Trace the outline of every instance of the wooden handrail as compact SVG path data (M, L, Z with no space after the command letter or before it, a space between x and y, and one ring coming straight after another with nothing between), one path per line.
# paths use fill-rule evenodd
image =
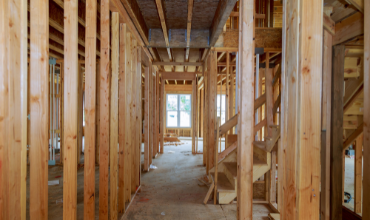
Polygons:
M267 122L266 117L265 119L261 121L256 125L254 127L254 133L256 133L260 130L265 126L266 126Z
M281 92L278 97L273 106L273 114L277 113L277 110L281 103Z
M362 132L363 134L363 123L361 123L357 129L344 141L343 146L343 152L347 148L356 140L359 135L361 135Z
M281 64L280 64L278 69L274 76L274 77L272 81L272 86L274 87L278 80L278 79L281 75Z
M236 114L221 126L220 125L219 130L220 136L224 135L226 133L232 128L237 125L238 121L238 114Z

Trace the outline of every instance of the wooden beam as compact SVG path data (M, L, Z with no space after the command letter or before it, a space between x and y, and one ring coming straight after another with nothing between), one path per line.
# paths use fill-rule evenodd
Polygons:
M281 136L284 155L284 170L283 185L284 191L283 206L281 212L282 219L305 219L308 215L312 219L319 219L320 187L320 154L321 132L321 94L322 72L322 47L323 25L322 17L323 11L322 0L295 0L288 3L284 3L283 10L283 30L285 30L283 41L283 48L286 48L283 54L282 87L282 97ZM314 150L312 146L318 146Z
M362 159L363 155L363 135L361 135L356 139L355 152L355 171L354 169L355 177L354 197L354 210L355 212L360 214L362 211L362 176L363 178L362 167L363 163Z
M96 37L97 15L97 1L93 0L86 0L86 44L85 48L86 52L85 63L85 72L89 74L85 74L85 115L84 146L84 219L95 219L95 149L96 139L95 135L96 129L96 67Z
M192 105L191 103L192 109L192 114L191 118L192 124L191 123L192 131L192 152L193 154L196 153L195 149L195 145L196 127L196 97L197 91L196 80L195 77L192 81Z
M170 73L162 72L162 78L166 79L167 80L194 80L196 75L195 73L180 74L176 73Z
M69 34L64 37L65 44L64 51L65 55L64 64L64 78L65 82L64 95L65 100L64 107L64 145L63 194L63 220L73 220L77 219L77 160L76 162L77 154L77 140L76 138L78 130L77 126L78 114L77 110L78 100L77 94L78 94L78 35L77 31L78 29L78 16L77 18L78 1L67 1L64 6L65 7L64 14L65 26L64 24L65 32Z
M331 187L330 185L331 193L331 219L342 219L342 199L343 195L342 188L342 182L343 172L342 167L344 162L343 159L343 143L342 138L337 138L343 136L343 105L344 71L344 65L345 47L341 45L333 47L333 64L332 68L333 72L332 84L332 96L331 119L331 150L330 154L331 160Z
M358 10L363 14L364 14L364 1L366 0L347 0L347 2L348 2L354 6Z
M135 158L135 168L134 172L136 172L135 179L135 185L136 183L135 191L140 187L141 173L141 156L142 134L142 92L141 85L142 69L141 67L142 63L142 59L141 55L142 47L138 45L137 46L137 50L136 69L136 75L135 73L136 81L136 88L140 88L137 94L135 107L136 105L136 121L135 125L136 129L136 137Z
M333 45L336 45L347 41L357 36L364 34L364 15L359 12L356 13L337 23L336 22L335 29L335 34L334 38Z
M168 48L169 46L169 41L168 32L166 24L165 16L164 11L162 5L162 0L155 0L155 1L157 7L158 13L160 20L163 33L163 34L165 41L169 58L171 61L173 60L170 49Z
M252 207L253 197L253 152L254 130L254 93L255 89L254 82L254 31L255 21L254 17L255 5L255 1L251 0L239 1L240 18L239 21L240 34L239 38L244 40L240 41L238 61L240 67L238 77L239 89L240 93L238 96L239 110L238 125L237 132L238 130L237 161L237 219L252 219L253 213Z
M160 141L161 145L160 152L161 153L163 154L164 150L164 132L165 126L164 122L165 114L164 107L165 109L164 102L164 96L165 84L165 80L162 76L161 80L160 93Z
M136 133L137 133L136 127L137 121L137 108L136 108L138 96L139 89L135 89L136 85L137 75L137 43L136 39L132 39L131 52L131 72L132 82L131 80L132 88L132 93L130 109L131 113L131 149L131 184L130 182L131 186L130 198L131 198L131 194L135 194L137 185L136 184L137 177L139 173L135 171L139 170L139 162L137 161L137 157L139 153L138 151L139 145L137 137L138 137Z
M211 51L207 60L208 74L207 72L208 78L207 76L208 83L206 84L208 92L208 97L206 100L208 104L208 108L207 112L208 116L207 115L208 119L207 125L209 129L208 130L207 146L208 160L208 169L210 169L215 166L214 165L215 161L214 160L214 154L217 152L214 152L215 146L215 133L214 131L216 127L216 87L216 74L215 74L217 70L217 52L213 51Z
M364 124L362 122L353 133L348 137L346 139L343 143L343 151L347 149L363 132L363 128Z
M123 213L125 212L125 188L124 190L125 182L125 168L126 150L125 152L126 140L125 132L126 126L126 82L126 47L127 27L125 23L120 23L120 40L119 51L120 49L119 58L119 80L118 84L119 90L119 97L118 102L119 108L118 107L119 114L119 118L118 116L119 121L118 126L119 135L118 139L119 143L119 156L118 160L119 160L118 189L118 212Z
M162 66L166 65L171 66L202 66L203 64L203 62L162 62L156 61L151 64L157 66Z
M99 133L100 139L99 148L100 152L99 177L99 219L108 220L108 175L109 142L109 103L110 93L109 95L110 87L110 70L109 66L110 54L110 23L109 0L100 0L101 16L100 24L101 30L101 39L100 50L101 54L100 65L100 86L99 90L100 96L100 124Z
M30 167L30 187L32 187L30 191L30 198L32 202L30 204L30 213L31 219L37 219L44 220L48 219L48 164L49 150L43 146L48 146L49 142L49 102L48 91L49 87L48 42L49 26L48 1L39 0L30 2L30 24L31 28L30 37L31 52L30 57L30 85L35 85L30 87L30 97L37 97L30 100L30 115L32 118L30 129L30 136L31 140L30 144L35 147L30 148L30 153L29 158L33 161ZM5 206L3 210L5 214L10 210ZM6 9L4 12L6 16L7 7L0 6L0 8ZM18 209L15 214L20 214L19 209ZM4 33L8 33L8 31L0 30ZM5 107L7 103L0 103ZM0 94L0 97L5 97L4 94ZM28 4L24 1L18 1L22 3ZM14 160L17 163L21 163L21 161ZM25 216L19 219L26 219ZM0 80L0 82L5 82L5 80ZM11 195L16 198L16 194ZM2 1L5 3L11 1ZM19 71L20 75L24 73ZM4 135L7 133L4 129ZM3 204L7 203L5 199ZM19 109L22 105L18 105ZM10 50L15 52L17 50ZM7 55L8 58L12 56ZM0 86L5 89L6 87Z
M328 31L328 32L334 36L335 36L335 22L330 18L331 17L325 14L323 14L323 23L324 29Z
M320 207L321 211L320 214L322 220L330 220L330 146L331 142L330 138L331 128L331 105L332 65L332 47L333 37L330 32L324 29L323 46L323 69L322 76L323 80L322 87L322 120L321 127L322 131L321 168L321 200Z
M266 113L265 111L267 122L267 134L264 134L271 137L272 133L272 129L271 127L273 124L273 108L274 104L273 89L273 83L272 85L273 76L272 69L270 69L268 65L266 65L265 72L265 84L266 104ZM267 52L266 55L266 63L269 63L270 58L269 52Z
M219 36L223 30L223 28L228 18L236 3L236 0L226 0L224 1L220 1L216 10L215 15L213 19L212 24L210 28L210 39L209 44L212 48L213 47L218 39Z
M117 151L118 141L118 88L119 66L119 16L118 12L112 12L112 24L111 29L112 37L111 35L112 43L112 52L111 65L112 73L111 77L110 98L110 134L109 132L110 140L110 148L109 153L110 167L109 172L110 170L110 192L109 196L110 200L110 219L118 219L118 209L117 211L118 201L117 195L118 193L117 189L118 183L118 155Z
M78 96L77 105L77 109L78 113L77 118L77 162L79 165L81 162L82 147L83 141L83 95L84 90L83 85L83 73L81 63L78 63L78 92L77 96Z
M171 39L168 46L167 45L163 33L163 29L150 29L151 37L148 46L150 48L167 48L165 49L171 48L198 48L196 49L205 48L209 48L208 40L209 36L209 29L192 29L190 37L190 41L191 42L187 42L187 29L171 29ZM187 47L188 43L189 43L189 47Z
M131 202L131 183L132 161L133 157L132 156L132 132L131 134L132 128L132 115L131 111L132 101L132 76L133 78L131 66L132 58L132 37L131 32L127 31L126 35L125 50L125 84L126 82L125 90L125 94L126 98L125 99L126 103L125 105L126 109L125 116L125 137L126 145L125 143L124 172L124 187L125 191L124 194L125 198L125 202Z
M149 115L149 101L150 77L150 72L149 67L145 67L145 93L144 115L144 162L144 166L143 170L145 171L149 171L149 149L149 134L150 130L149 121L150 120ZM162 82L163 80L163 75L162 77Z
M160 98L159 96L160 86L159 81L160 77L158 71L155 78L155 86L156 90L155 95L156 93L156 98L154 99L155 103L155 110L154 114L155 118L155 130L154 128L155 136L154 140L155 144L156 151L158 154L160 150L159 147L159 114L160 116L159 107L159 102Z
M364 148L363 157L363 189L363 202L362 206L363 210L362 217L364 219L370 219L370 148L367 146L370 146L370 96L369 98L370 90L370 30L370 1L364 1L365 20L364 37L364 95L365 93L364 100L364 112L366 112L363 117L364 127L364 140L363 144Z

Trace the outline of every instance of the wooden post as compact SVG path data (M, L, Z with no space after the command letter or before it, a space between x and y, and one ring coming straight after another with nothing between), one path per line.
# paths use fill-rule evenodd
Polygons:
M149 67L145 67L145 93L144 117L144 171L149 171L149 159L150 155L149 138L150 127L149 126L149 99L150 93L149 95L150 79L150 69Z
M207 118L208 116L207 126L207 130L208 136L207 140L208 158L208 169L210 169L215 166L214 165L215 161L214 160L215 132L213 131L217 128L215 127L216 123L216 112L217 108L216 104L217 104L216 100L217 78L217 52L212 50L209 55L208 60L208 74L207 78L208 82L208 97L207 101L208 105Z
M138 149L138 144L137 133L136 126L137 120L136 122L137 114L137 100L139 91L140 90L136 88L137 82L136 84L137 76L137 43L136 39L132 39L131 52L132 56L131 57L131 62L132 84L132 98L131 103L132 103L130 107L131 109L131 133L132 135L130 136L132 140L131 151L132 152L131 157L131 188L130 199L132 194L136 192L136 179L138 175L139 174L135 171L140 168L137 159L137 155L139 154Z
M149 74L148 78L149 82L149 128L148 132L149 138L149 167L152 163L152 160L155 155L153 153L153 68L151 64L149 67Z
M283 49L283 63L284 69L282 72L282 100L281 137L284 154L284 173L283 186L284 190L283 207L281 214L281 219L319 219L320 215L319 211L320 195L320 154L321 132L321 95L322 73L322 40L323 32L322 15L323 7L321 0L293 0L289 2L284 2L283 11Z
M217 162L215 162L214 177L214 205L216 205L217 201L217 191L218 173L218 147L220 139L219 134L219 129L221 122L221 121L220 117L217 118L216 135L216 139L214 148L215 154L215 159L213 159Z
M364 163L363 164L364 169L363 172L363 212L362 219L370 219L370 147L369 149L370 143L370 96L369 98L370 90L370 13L369 15L370 9L370 1L364 1L364 23L365 21L364 30L364 114L363 121L364 127L363 132L364 138L363 147L364 145L363 159Z
M342 181L343 175L343 142L342 138L337 138L343 136L343 110L344 76L344 63L345 49L344 45L342 46L335 46L333 50L333 63L332 68L333 72L332 79L332 88L331 97L332 101L331 112L331 153L330 151L331 159L331 184L330 188L331 192L330 194L331 198L331 219L342 219L342 205L343 195L342 189L343 185Z
M100 23L101 32L100 51L101 55L100 60L100 77L99 81L100 85L99 91L100 99L100 120L99 137L100 141L99 146L100 161L99 170L99 219L104 220L108 220L108 170L109 148L109 108L110 74L109 70L110 38L109 40L110 32L110 22L109 15L110 17L109 6L109 0L100 0L101 7L100 14Z
M30 86L30 97L38 97L30 99L30 116L32 119L30 129L30 146L30 161L32 161L30 168L30 196L30 219L37 219L44 220L48 219L48 149L49 141L48 137L49 131L48 117L49 107L49 98L47 93L49 86L49 64L48 66L49 53L49 2L41 0L37 0L30 2L30 46L31 50L30 59ZM14 203L8 202L5 197L3 201L4 207L3 212L0 206L0 213L4 213L3 219L11 218L5 214L11 211L7 206ZM26 219L25 214L19 212L19 207L15 206L17 210L11 213L16 215L21 214L21 218L14 216L14 219ZM4 5L0 5L0 16L5 16L8 11L8 7ZM7 138L10 129L5 129L1 131L2 126L0 121L0 134ZM23 1L14 1L24 5L22 10L27 10L27 3ZM7 166L5 150L3 147L4 157L4 172ZM5 30L1 30L2 33L9 33L9 26L5 25ZM1 79L1 75L6 72L0 72L0 84L7 81L5 78ZM6 91L0 91L0 97L7 97ZM0 106L7 108L7 102L1 102ZM15 200L18 194L9 191ZM22 161L16 160L12 158L13 162L21 164ZM6 53L17 52L14 48ZM1 61L0 68L7 65ZM16 202L17 205L23 205L23 199L22 203ZM1 1L8 4L12 1ZM25 71L19 68L18 73L23 74L20 70ZM0 22L8 20L0 18ZM11 56L7 55L5 59L9 59ZM22 56L19 53L17 59ZM8 88L1 85L0 88ZM21 107L23 105L18 105L17 109ZM27 49L27 38L25 45ZM20 192L19 187L16 191ZM6 54L0 51L0 54ZM24 203L24 209L27 204ZM26 36L27 34L27 26L26 28ZM0 45L4 45L1 41ZM23 54L27 54L26 50ZM2 176L6 180L6 176ZM2 8L5 11L1 12ZM21 17L24 14L20 13ZM0 113L0 118L3 117ZM6 60L6 63L10 62ZM15 149L19 152L19 149Z
M321 211L320 210L321 220L330 220L330 150L331 114L331 98L332 60L332 42L333 36L326 30L324 30L323 45L323 73L322 75L323 79L322 88L322 123L321 127L323 136L321 146L322 146L321 153L321 200L320 205Z
M157 154L157 138L158 140L156 128L157 127L156 123L157 121L156 102L157 80L156 82L158 72L157 74L156 71L154 76L152 76L152 86L153 84L152 91L152 113L151 111L152 117L152 127L151 132L153 137L152 141L153 145L153 158L155 158Z
M284 206L284 196L283 181L285 177L284 176L284 168L285 160L284 156L285 156L283 148L281 144L282 140L280 138L277 143L278 144L277 149L278 147L278 155L277 153L278 159L278 202L277 200L278 210L281 214Z
M255 88L254 83L254 30L255 23L254 18L254 1L252 0L240 1L239 21L240 33L239 39L243 39L239 42L238 62L240 66L239 73L239 86L240 96L238 96L240 105L238 105L239 109L238 125L237 132L238 130L237 163L237 219L252 219L253 211L252 212L253 189L253 161L254 121L254 92Z
M200 120L200 137L202 137L204 141L204 123L203 124L204 120L203 121L204 117L204 113L203 115L204 111L204 85L203 87L200 91L200 117L199 122ZM204 79L203 82L204 84ZM204 163L205 165L205 160ZM203 152L204 154L204 151Z
M160 101L160 131L161 137L160 135L161 141L161 147L160 151L163 155L164 149L164 137L165 129L164 118L166 117L165 114L164 108L165 108L164 102L165 96L164 98L165 81L162 76L161 82Z
M226 89L225 98L226 96L225 105L226 103L225 110L225 122L227 122L231 117L230 118L231 113L229 109L230 108L230 104L229 87L229 80L230 76L229 73L230 69L229 65L230 61L230 53L228 52L226 52L226 85ZM227 145L227 135L226 133L225 144L225 148Z
M64 29L66 34L64 37L64 56L65 54L64 63L64 77L65 81L64 96L65 100L64 107L64 145L63 194L63 220L73 220L77 219L77 151L78 145L76 137L78 134L78 130L77 126L78 122L78 95L78 64L78 17L77 13L78 5L78 1L66 1L64 4Z
M118 173L118 135L118 88L119 66L119 12L112 12L112 36L112 67L111 84L110 115L110 172L110 220L117 220L118 215L117 206L118 203L117 198L118 191L117 193Z
M203 111L203 116L204 114L203 120L204 128L203 147L203 160L206 166L206 173L208 176L210 170L208 157L208 151L209 127L208 122L209 114L208 116L209 96L209 85L208 80L209 76L208 61L210 58L208 56L207 61L207 62L204 63L207 64L207 71L205 71L205 69L206 65L203 65L202 70L203 70L204 80L204 101L205 103Z
M120 50L119 57L119 86L118 84L119 90L119 97L118 101L119 107L118 109L119 113L118 121L119 120L118 126L119 126L119 155L118 162L119 171L118 177L119 175L118 186L118 210L121 214L125 212L125 191L124 187L125 181L125 165L126 153L125 149L126 143L125 137L126 121L126 73L126 57L126 36L127 38L126 29L127 27L125 23L120 23L120 41L119 50Z
M362 173L362 160L363 138L363 134L362 134L356 139L355 152L355 184L354 195L354 209L355 213L359 213L360 215L362 208Z
M273 107L274 103L273 92L273 88L272 81L273 77L272 73L272 69L269 68L270 55L269 52L266 52L266 58L265 65L266 63L265 72L265 83L266 103L266 113L265 111L267 122L267 134L264 135L267 136L265 137L273 135L271 133L272 129L271 127L273 124Z
M132 157L132 127L131 107L132 103L132 72L131 65L132 59L131 48L132 50L131 43L132 45L131 37L132 37L130 32L127 32L126 35L125 54L126 58L125 63L125 79L126 87L125 85L126 92L125 119L125 137L126 145L125 143L124 164L124 186L125 190L124 194L125 198L125 202L131 201L131 173L132 169L131 165Z
M198 148L200 133L200 110L201 112L200 105L200 93L202 92L198 89L199 83L199 79L197 82L196 90L197 94L197 98L196 102L197 100L196 117L196 150L197 154L199 150Z
M83 75L81 63L78 63L78 92L77 97L78 95L77 107L78 111L77 122L77 163L80 164L81 162L82 145L83 133Z
M136 76L135 74L136 80L136 89L138 90L136 100L136 125L135 123L136 129L136 141L137 141L135 149L135 163L136 163L134 172L136 172L135 179L135 185L136 183L135 192L138 186L140 186L141 172L141 159L142 127L142 88L142 83L141 78L142 80L141 53L142 47L138 45L137 44L136 65Z
M95 149L96 139L95 135L96 129L96 57L96 37L97 15L97 1L93 0L86 0L86 38L85 53L86 55L85 66L85 76L85 130L84 134L85 138L84 143L84 219L95 219Z
M156 101L155 114L155 120L156 118L155 125L155 142L156 152L158 153L160 152L159 145L159 122L160 118L159 103L160 98L159 97L160 86L159 81L159 72L158 74L157 72L155 81L156 87L156 96L155 103Z
M273 150L271 153L271 169L269 172L270 176L269 191L269 199L268 201L272 204L276 204L277 201L276 200L276 164L277 154L276 150Z
M192 117L191 115L192 123L192 142L192 153L195 154L195 144L196 126L196 90L197 92L196 79L192 80L192 109Z
M228 68L231 69L230 74L230 84L229 101L229 109L228 113L229 115L229 119L233 117L234 115L234 102L235 104L234 99L234 75L232 69L232 67ZM231 129L230 132L230 134L233 134L233 129Z
M98 166L100 163L100 140L100 98L100 62L101 61L97 60L96 71L96 114L95 112L96 118L96 135L95 158L95 162ZM63 96L62 99L63 100L64 100ZM62 123L62 127L63 129L63 125ZM63 74L62 77L63 79Z

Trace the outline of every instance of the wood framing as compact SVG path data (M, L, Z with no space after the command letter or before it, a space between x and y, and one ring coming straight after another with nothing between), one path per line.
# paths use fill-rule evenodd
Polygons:
M132 60L132 56L131 52L132 46L131 47L132 41L132 37L131 33L127 31L126 35L125 50L125 94L126 98L125 99L125 136L125 140L124 167L124 187L125 191L124 194L125 198L125 202L131 202L131 186L132 158L133 160L132 153L132 122L132 76L133 78L131 65Z
M280 214L282 219L319 219L320 187L320 154L321 132L321 94L322 72L322 47L323 25L322 16L317 16L317 14L322 15L323 11L322 1L318 0L295 0L283 3L283 30L287 30L283 38L283 66L286 66L282 72L282 99L281 137L284 154L283 200L283 206ZM312 146L318 146L313 149Z
M332 42L333 36L326 30L324 30L323 45L323 71L322 76L323 80L322 85L322 120L321 127L322 131L321 156L321 200L320 207L321 211L320 214L322 220L330 220L330 148L331 118L331 102L332 68Z
M139 142L137 134L139 132L136 128L137 122L137 101L139 93L139 89L136 88L138 79L137 74L137 52L138 54L137 47L137 43L136 39L132 39L131 52L132 56L131 57L131 69L132 83L131 81L132 87L132 95L130 108L131 114L131 134L130 136L132 140L130 160L131 160L131 185L130 200L131 198L131 194L135 194L137 185L136 184L137 179L136 179L139 174L136 170L139 170L139 164L137 160L139 152L138 153Z
M164 95L165 85L165 81L162 76L161 78L160 95L160 141L161 145L160 152L161 153L163 154L164 150L164 134L165 126L164 122L165 114L164 107L165 109L164 102Z
M106 220L108 219L108 175L109 177L108 169L109 161L108 163L109 151L109 120L110 76L110 67L109 69L110 54L109 50L110 46L110 23L109 0L101 0L100 3L101 13L100 13L101 38L100 53L101 51L100 66L100 77L99 81L100 85L99 91L100 95L100 110L100 120L99 137L100 141L99 146L100 161L99 168L99 219Z
M119 80L118 84L119 92L118 90L119 95L118 104L119 106L118 111L118 121L119 119L118 128L119 133L118 140L119 144L118 173L118 212L122 213L125 212L125 188L124 190L125 182L125 166L126 162L125 161L127 157L126 154L126 138L125 134L126 124L126 67L126 42L127 32L126 34L127 27L125 23L120 23L120 29L119 62Z
M141 55L142 47L138 45L137 44L137 49L136 70L136 76L135 74L136 80L136 88L140 88L136 96L136 105L135 103L136 109L136 125L135 123L136 131L136 137L135 158L135 168L134 172L136 173L135 178L135 185L136 183L135 192L141 185L140 181L141 179L141 156L142 134L142 88L141 90L142 82L141 80L142 76L142 67L141 69L142 61Z
M335 35L333 41L333 45L336 45L342 43L362 34L364 34L364 16L362 13L358 12L348 17L340 22L336 23L335 28Z
M197 107L196 103L197 89L196 80L192 80L192 102L191 107L192 105L192 115L191 117L192 123L191 127L192 125L192 152L193 154L196 153L195 145L196 127L196 105Z
M81 162L82 147L83 141L83 95L84 90L83 85L83 73L81 64L79 61L78 66L78 90L77 97L78 95L77 104L77 109L78 113L77 120L77 150L76 148L77 154L77 163L80 164Z
M156 61L152 63L152 65L157 66L169 65L172 66L202 66L203 64L203 62L162 62Z
M78 146L76 138L78 130L78 114L77 110L78 100L77 94L78 94L78 64L78 17L77 13L78 5L78 1L66 1L64 5L64 17L65 23L64 27L66 35L64 37L64 52L65 56L64 63L64 78L65 82L64 95L64 144L63 191L63 220L73 220L77 219L77 148Z
M113 12L112 15L111 38L112 50L111 66L112 72L111 78L110 97L110 143L109 155L110 165L110 182L110 191L109 195L110 203L110 220L117 220L118 216L117 206L118 204L118 200L117 196L118 192L117 188L118 184L118 152L117 148L118 144L118 89L119 65L119 16L118 12Z
M30 43L31 47L30 62L30 85L35 85L30 88L30 97L39 97L30 100L30 115L32 118L30 129L30 136L32 148L30 150L30 160L34 161L30 167L30 199L30 214L30 218L44 220L48 219L48 156L49 150L43 146L48 146L49 142L49 120L48 116L49 112L49 100L47 91L49 87L49 64L48 66L49 53L48 45L49 25L48 2L40 0L30 2ZM15 214L23 213L21 218L14 216L15 218L26 219L26 210L21 210L17 207L17 211L13 210ZM12 217L6 215L10 210L5 206L3 210L4 215L3 220ZM23 10L27 10L27 1L17 1L23 5ZM7 15L7 7L1 5L0 8L5 9L0 14ZM22 52L27 55L27 39L25 39L26 49ZM12 204L12 202L6 202L5 198L3 205ZM26 203L21 202L17 205L23 205L26 209ZM20 56L23 63L23 56L16 55L18 60ZM25 13L27 23L27 13L24 11L19 14ZM5 137L6 129L2 132L0 131ZM14 163L21 163L14 158ZM17 194L12 194L12 197L17 198ZM1 30L2 34L9 31ZM3 94L0 94L0 97L7 97ZM1 105L7 106L7 103L1 103ZM26 162L28 158L24 158L23 161ZM19 191L26 193L25 189ZM39 27L37 32L35 27ZM12 1L3 1L3 3L8 2ZM18 70L20 74L24 73ZM0 79L0 82L6 82L4 81ZM7 163L5 159L5 168ZM8 55L7 58L13 57ZM0 50L0 54L4 53ZM7 179L5 175L3 179ZM0 88L7 88L2 86Z
M354 212L357 213L361 213L362 211L362 178L363 174L362 170L363 160L362 161L363 153L363 135L361 135L356 139L355 148L355 172L354 170L355 175L354 200Z
M237 158L237 219L252 219L253 213L252 205L253 199L253 152L254 130L254 93L255 89L254 82L254 48L255 44L254 39L254 34L255 18L254 20L255 1L251 0L239 1L239 27L241 28L239 38L242 39L239 44L238 63L240 68L238 75L239 91L240 93L238 103L240 103L238 106L238 125L237 129L238 133Z
M144 94L145 92L144 116L144 162L144 166L143 170L145 171L149 171L149 150L150 152L149 143L149 134L150 130L149 125L149 98L150 76L150 72L149 67L145 67L145 72L144 70L145 78L145 87ZM163 83L163 79L162 77L162 81Z
M331 177L330 175L331 183L330 187L331 207L331 213L330 215L332 220L337 219L342 219L342 200L343 196L342 185L342 178L344 174L342 169L343 165L343 140L337 137L343 137L343 108L344 78L344 65L345 47L342 45L333 47L333 64L332 69L333 73L332 78L332 93L331 100L332 98L331 115L331 150L330 154L331 162Z
M364 1L364 7L365 5L364 12L365 19L364 38L364 95L365 93L364 100L364 112L366 112L363 117L364 127L363 136L364 134L364 140L363 144L364 148L363 155L363 200L363 207L362 219L370 219L370 147L369 149L370 143L370 96L369 98L370 90L370 13L369 15L370 7L370 1Z
M214 160L214 154L217 152L214 152L215 146L215 134L214 130L216 129L216 94L217 90L216 84L217 74L215 74L217 71L217 52L212 50L209 55L207 61L208 72L207 73L207 79L208 81L206 85L208 96L206 100L207 104L207 118L208 116L207 125L207 133L208 137L207 137L208 169L211 169L214 165L215 161Z
M96 128L96 67L97 69L96 60L96 38L97 16L97 1L93 0L86 0L86 40L85 51L86 56L85 63L85 72L90 73L85 75L85 123L84 138L85 136L84 145L84 219L95 219L95 160Z

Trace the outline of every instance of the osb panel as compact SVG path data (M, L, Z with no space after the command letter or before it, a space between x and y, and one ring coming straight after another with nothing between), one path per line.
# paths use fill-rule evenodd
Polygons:
M282 29L280 28L256 28L255 31L255 47L270 48L277 48L281 49L282 47ZM229 30L223 33L224 45L224 47L238 47L238 30Z
M208 29L210 28L218 6L219 0L194 0L193 12L192 23L192 29Z
M238 42L239 34L238 30L227 30L227 31L223 33L224 45L224 47L238 47Z
M253 199L265 199L265 184L263 181L262 183L258 182L259 183L253 183Z
M187 15L188 1L186 0L164 0L163 3L164 11L167 27L169 29L186 29L187 27Z
M156 5L155 0L137 0L137 3L140 9L142 15L148 28L148 29L157 28L161 28L160 18L159 17Z

